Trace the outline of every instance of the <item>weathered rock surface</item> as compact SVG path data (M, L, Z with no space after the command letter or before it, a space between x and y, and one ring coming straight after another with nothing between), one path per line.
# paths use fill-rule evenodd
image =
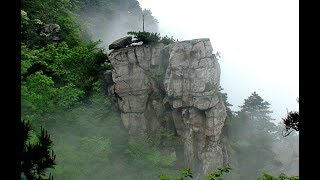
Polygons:
M122 48L126 47L126 46L131 44L132 42L132 36L127 36L122 38L121 38L113 42L109 45L109 50L114 49L116 50Z
M41 34L39 35L46 37L46 40L49 41L56 42L60 40L60 26L57 24L44 24L41 28Z
M128 47L112 51L109 55L109 59L113 67L112 75L113 85L109 88L109 92L116 98L117 104L121 112L121 117L124 125L128 132L130 137L134 137L142 133L146 133L151 136L161 127L172 129L180 139L181 143L181 147L175 146L175 155L176 153L179 161L183 161L183 166L197 170L205 174L211 171L214 171L216 167L226 165L223 150L224 145L220 142L220 135L226 116L226 108L221 97L218 92L220 75L220 67L218 61L212 53L212 47L209 39L197 39L179 42L165 46L163 44L138 46ZM169 114L168 119L165 123L162 119L164 114Z

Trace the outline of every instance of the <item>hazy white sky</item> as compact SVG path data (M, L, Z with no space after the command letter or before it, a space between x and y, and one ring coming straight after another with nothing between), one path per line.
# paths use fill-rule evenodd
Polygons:
M229 102L233 105L233 110L238 110L238 106L242 105L243 101L255 91L265 100L271 104L271 108L274 112L273 117L279 121L286 115L287 110L299 110L299 105L296 100L299 96L299 0L138 0L142 8L146 8L151 10L153 15L159 21L160 35L165 35L172 36L176 39L185 40L199 38L210 38L213 48L214 53L218 51L222 55L219 61L221 68L221 76L220 83L224 90L228 95Z

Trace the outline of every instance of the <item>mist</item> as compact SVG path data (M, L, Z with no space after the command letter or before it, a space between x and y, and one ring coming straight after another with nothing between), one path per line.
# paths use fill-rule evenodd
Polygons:
M296 99L299 97L299 28L298 30L299 20L298 1L285 0L279 1L274 0L268 1L263 1L245 0L241 1L233 0L226 1L220 0L203 0L195 1L187 0L181 1L177 0L173 1L165 0L161 1L151 0L139 0L140 7L150 9L155 17L159 22L159 29L160 33L172 36L176 39L183 40L202 38L210 38L213 48L214 53L219 52L221 56L219 60L221 68L221 75L220 84L229 97L229 102L234 106L230 109L237 111L245 98L255 91L265 100L271 104L271 108L274 112L272 116L279 123L284 118L288 111L298 111L299 105Z
M42 124L48 132L52 138L54 151L56 155L56 166L49 171L55 178L60 179L121 179L125 180L146 179L156 179L161 173L168 174L176 174L175 170L171 170L166 163L174 161L175 159L165 155L157 148L153 146L146 136L137 137L134 139L130 139L120 117L120 113L113 104L110 98L102 93L94 92L86 101L77 105L70 109L52 114L50 114L50 120ZM150 157L161 158L155 161Z
M227 118L225 124L223 131L223 140L226 144L230 157L231 155L230 161L231 165L238 167L224 177L229 180L232 179L252 179L252 177L257 177L266 172L274 176L278 176L281 172L291 176L299 176L299 137L298 133L294 132L288 136L284 137L282 136L283 127L278 125L277 127L272 121L262 118L264 113L256 113L250 118L244 114L240 113L231 119Z
M275 176L283 172L289 175L298 175L299 150L298 133L294 132L284 139L281 134L283 127L276 125L265 118L248 118L247 112L233 113L228 109L225 118L223 100L233 103L232 110L237 111L247 97L255 91L271 104L270 109L274 111L272 115L279 122L286 114L286 110L297 110L298 84L298 51L296 3L289 2L274 5L269 1L260 3L256 1L233 2L229 4L225 1L166 1L142 0L140 6L137 0L119 1L102 1L81 1L73 14L79 26L70 28L75 31L65 34L71 38L59 46L46 49L37 38L31 40L35 50L22 45L22 76L22 119L29 119L34 129L33 135L40 133L41 126L47 130L53 143L52 148L56 156L54 168L46 171L46 175L52 174L56 179L119 179L123 180L144 179L158 179L162 174L169 177L180 176L183 168L191 168L195 179L199 179L208 174L201 167L212 165L208 171L215 171L214 166L224 165L230 162L233 170L227 174L226 179L250 179L255 178L265 171ZM132 111L122 111L122 99L115 87L115 75L110 73L113 70L117 71L116 66L104 66L103 62L113 62L110 55L107 59L109 43L127 35L128 31L142 31L142 15L145 15L144 27L146 32L160 32L162 37L166 35L180 41L201 38L210 38L213 48L213 57L218 56L221 69L220 84L225 89L221 92L210 84L205 84L205 89L215 90L219 103L219 111L206 111L193 108L185 111L181 108L172 108L159 84L164 72L154 71L159 69L150 69L142 72L147 74L151 85L155 87L146 101L146 110L137 118L140 122L146 120L146 131L140 123L125 124L136 120L122 118L137 114ZM208 126L205 118L211 118L208 124L220 122L209 130L218 136L201 132L188 125L185 132L189 133L187 138L178 131L182 123L176 125L173 118L183 121L177 113L188 117L197 126ZM42 69L33 72L35 59L47 66L42 68L51 72L42 74ZM26 38L23 42L29 42L29 37L37 37L32 31L33 25L25 29ZM88 41L101 41L97 47L86 51ZM81 33L81 42L73 47L73 40ZM205 151L210 152L218 151L217 155L198 155ZM21 11L23 15L24 25L28 24L27 12ZM29 7L28 13L37 12L37 8ZM129 61L128 71L132 72L133 64ZM65 13L56 15L65 21ZM69 25L67 21L61 22L61 27ZM136 103L140 106L138 101L130 99L130 103ZM42 3L38 2L33 4L45 7ZM101 46L107 54L101 53ZM210 116L217 112L220 116ZM218 165L215 159L221 159ZM138 133L133 135L132 130Z
M132 31L142 31L143 25L143 14L145 14L145 30L151 32L158 32L158 21L152 16L152 12L146 9L143 10L137 3L132 5L128 5L130 10L128 11L124 6L123 9L109 10L111 13L107 11L101 10L89 9L86 11L81 11L80 14L81 16L78 17L78 23L84 25L83 27L89 32L90 39L94 41L102 41L98 46L104 49L108 53L110 52L108 47L112 42L125 36L127 36L127 32Z
M285 117L288 111L299 110L299 105L296 99L299 97L299 76L298 20L298 1L215 1L210 0L190 1L172 1L138 0L142 9L150 9L154 18L146 18L145 27L148 32L160 32L161 36L167 35L179 41L202 38L210 38L214 53L220 52L219 62L221 69L220 84L228 96L228 102L232 104L231 110L237 111L247 98L255 91L266 101L270 103L270 108L273 112L271 116L277 124ZM246 126L237 125L230 129L232 136L246 137L248 141L254 144L262 139L266 146L273 151L268 153L274 154L281 165L278 171L267 169L275 175L284 172L290 175L299 175L299 149L298 133L294 133L286 138L281 137L282 126L274 127L276 133L272 136L261 135L256 131L249 130ZM94 38L102 40L102 45L106 49L111 42L126 35L127 31L142 31L142 13L130 14L131 12L119 13L108 20L108 24L93 21L95 25L90 28ZM235 170L225 177L230 180L235 173L252 175L248 177L254 177L262 173L255 168L247 169ZM250 154L237 154L232 158L237 159L241 156L250 159ZM272 163L262 158L257 164ZM95 18L100 19L104 15L96 13ZM236 162L231 160L234 165L242 161ZM228 143L233 142L231 136ZM250 137L260 137L255 139Z

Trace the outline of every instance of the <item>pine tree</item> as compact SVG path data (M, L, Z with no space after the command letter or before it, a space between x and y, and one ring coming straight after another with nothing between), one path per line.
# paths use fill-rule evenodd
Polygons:
M271 122L272 118L269 116L272 112L269 107L271 105L265 101L254 91L244 102L242 106L240 106L240 111L236 112L229 125L229 134L230 132L229 140L232 150L233 163L237 170L239 168L239 176L235 179L248 179L259 176L262 172L267 171L273 172L281 167L281 162L275 159L276 155L272 149L272 144L273 136L272 132L276 131L276 125Z
M270 114L274 111L269 110L269 108L270 104L266 101L265 101L255 92L253 92L248 98L244 100L244 104L242 106L238 106L240 107L242 112L246 112L249 116L250 118L255 119L253 118L265 119L269 120L273 118L270 117Z
M273 111L270 110L270 104L262 98L255 92L253 92L248 98L244 100L244 104L242 106L238 106L241 108L238 114L244 114L249 117L248 118L249 121L251 125L253 125L254 130L266 132L270 132L275 129L275 124L270 121L274 120L270 115Z
M38 135L39 142L35 144L27 143L30 137L29 133L31 129L29 123L21 122L20 126L21 138L20 142L19 147L22 153L20 157L21 159L21 176L29 180L41 179L45 179L45 172L48 168L52 168L55 164L55 156L53 150L50 151L52 144L50 137L47 132L41 127L41 135ZM50 174L48 178L49 180L54 178Z

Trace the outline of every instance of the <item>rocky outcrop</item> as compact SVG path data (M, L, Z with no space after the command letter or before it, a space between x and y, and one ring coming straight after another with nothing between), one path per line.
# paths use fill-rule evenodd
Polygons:
M226 116L226 108L219 94L219 90L220 69L218 61L212 53L212 47L209 39L196 39L192 40L179 42L165 46L162 44L134 46L120 49L112 51L108 56L113 68L108 77L112 74L113 85L109 87L109 93L114 97L121 112L121 119L131 138L145 132L152 137L156 133L158 129L162 127L170 129L175 133L181 143L176 144L171 150L177 157L179 162L183 162L183 167L189 167L205 174L216 169L215 168L226 164L223 150L224 146L220 140L220 135Z
M132 36L128 36L121 38L113 42L109 45L109 50L115 49L115 50L126 47L127 46L131 44L132 42Z
M41 28L41 34L39 35L46 37L46 40L49 41L54 42L58 42L60 39L60 26L57 24L44 24Z

